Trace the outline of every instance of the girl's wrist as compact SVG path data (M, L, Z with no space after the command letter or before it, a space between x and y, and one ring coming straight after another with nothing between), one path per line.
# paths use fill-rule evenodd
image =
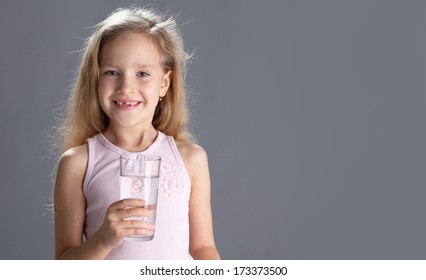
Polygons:
M106 256L106 255L115 247L108 243L107 243L100 232L98 232L90 239L92 239L92 243L93 249L101 254Z

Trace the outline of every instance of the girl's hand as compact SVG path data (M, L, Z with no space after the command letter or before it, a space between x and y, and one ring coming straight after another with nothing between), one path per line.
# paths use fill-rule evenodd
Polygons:
M140 199L124 199L113 203L108 207L104 221L97 233L99 236L101 241L105 246L113 248L121 245L125 237L134 235L145 236L153 235L154 226L150 223L140 220L128 220L128 218L137 217L147 217L151 215L150 211L144 207L144 201Z

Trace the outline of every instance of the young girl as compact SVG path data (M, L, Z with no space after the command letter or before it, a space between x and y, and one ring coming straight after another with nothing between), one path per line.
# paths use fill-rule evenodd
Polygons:
M63 153L59 161L54 194L55 228L55 258L63 259L220 259L214 242L210 201L210 183L207 156L202 148L191 141L191 136L187 129L188 115L184 88L185 56L182 42L173 19L164 20L161 16L149 10L135 8L117 10L99 24L87 42L68 108L68 117L62 128L62 145ZM150 216L149 211L144 208L144 201L137 199L119 199L119 157L127 154L153 154L161 157L161 175L154 240L144 242L124 241L125 236L153 234L154 226L141 220L130 220L126 218Z

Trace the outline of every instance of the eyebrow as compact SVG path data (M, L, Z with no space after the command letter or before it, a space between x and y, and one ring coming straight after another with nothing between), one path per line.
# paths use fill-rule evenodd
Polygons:
M139 68L155 68L155 66L151 64L147 63L145 64L135 63L134 65Z
M131 66L135 66L137 68L155 68L155 66L151 64L147 63L135 63ZM101 68L110 67L114 67L112 68L117 67L112 63L106 63L104 64L100 64L99 67Z

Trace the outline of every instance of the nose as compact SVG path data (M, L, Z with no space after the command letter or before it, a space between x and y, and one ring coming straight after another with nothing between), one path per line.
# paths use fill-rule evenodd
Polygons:
M134 92L135 90L135 83L133 79L127 75L122 75L119 83L117 87L117 93L124 94L130 94Z

